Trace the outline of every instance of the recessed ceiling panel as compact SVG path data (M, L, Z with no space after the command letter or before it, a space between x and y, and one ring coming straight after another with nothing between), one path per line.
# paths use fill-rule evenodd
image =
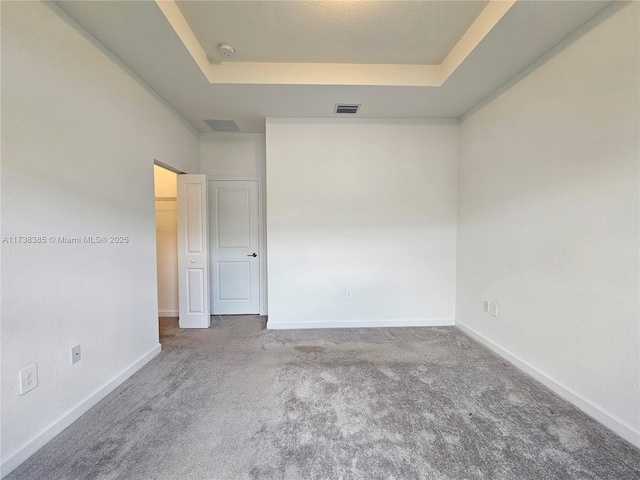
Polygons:
M287 63L411 64L440 64L484 8L489 1L216 1L210 2L178 1L177 5L210 60L215 61ZM220 57L218 50L219 44L229 44L236 50L232 60Z
M61 15L68 14L196 128L203 132L211 132L202 119L234 119L243 133L264 133L265 117L333 117L336 102L360 103L367 108L358 114L358 118L458 118L526 68L586 23L586 31L594 25L588 22L609 7L595 22L601 21L617 9L626 8L624 1L517 1L446 80L438 87L367 85L307 84L284 84L210 83L155 1L73 1L55 2L64 12L50 2L46 2ZM241 66L234 61L211 67ZM410 66L396 65L402 69Z
M224 120L208 119L204 119L204 121L213 131L224 132L239 132L240 130L238 126L234 120Z

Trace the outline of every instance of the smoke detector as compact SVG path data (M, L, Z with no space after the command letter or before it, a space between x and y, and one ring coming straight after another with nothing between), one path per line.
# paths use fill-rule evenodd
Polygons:
M227 44L220 44L218 48L219 55L225 58L230 58L234 56L235 52L232 46L231 46Z

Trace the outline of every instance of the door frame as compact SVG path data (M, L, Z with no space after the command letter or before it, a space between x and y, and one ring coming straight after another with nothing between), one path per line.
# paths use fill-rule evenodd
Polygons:
M259 315L263 316L267 316L267 300L266 249L266 241L264 189L263 184L264 180L263 176L231 176L207 175L207 186L209 181L257 181L258 187L258 219L259 265ZM212 212L208 212L208 235L210 231L211 220L210 216ZM211 190L207 188L207 197ZM209 291L213 287L209 284ZM207 205L210 199L207 198ZM208 254L211 255L211 250Z

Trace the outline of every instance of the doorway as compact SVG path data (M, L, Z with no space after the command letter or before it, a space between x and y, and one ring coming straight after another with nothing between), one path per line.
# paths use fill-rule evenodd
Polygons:
M155 164L154 169L154 179L156 226L157 291L158 299L158 317L178 317L179 313L177 238L177 173Z

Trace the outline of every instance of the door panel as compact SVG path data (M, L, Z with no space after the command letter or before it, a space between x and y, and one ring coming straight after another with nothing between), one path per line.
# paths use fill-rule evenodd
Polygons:
M204 282L202 269L195 269L187 268L188 307L187 312L189 314L200 314L205 313L204 308L204 299L202 293L202 286Z
M218 197L217 219L218 231L218 248L250 248L250 217L249 213L250 203L250 197L248 189L219 188L215 191Z
M251 295L250 274L250 262L218 262L218 274L219 296L219 300L250 300Z
M209 185L210 238L211 303L213 314L258 314L260 297L259 221L258 182L254 180L210 180Z
M208 239L207 191L206 175L178 175L177 179L178 187L178 231L179 305L179 327L184 328L208 328L210 323L209 306Z
M201 199L204 197L204 186L199 183L186 182L184 186L186 194L186 217L187 223L186 227L187 239L187 253L192 254L202 254L204 251L204 241L202 233L204 230L203 225L205 214L204 208L207 205L202 205Z

